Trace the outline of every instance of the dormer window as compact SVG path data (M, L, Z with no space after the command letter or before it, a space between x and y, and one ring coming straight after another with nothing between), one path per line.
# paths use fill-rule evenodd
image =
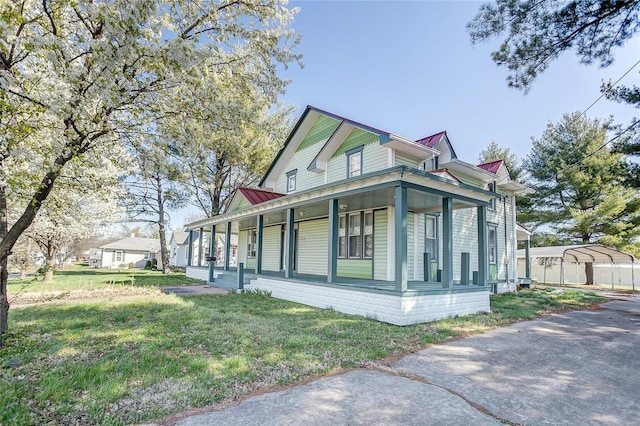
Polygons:
M296 190L296 187L297 169L291 171L286 174L287 178L287 192L292 192Z
M439 157L435 156L434 157L427 159L420 163L420 169L424 171L430 171L438 169L438 158Z
M359 147L346 152L347 160L347 177L350 178L360 176L362 173L362 158L363 146Z

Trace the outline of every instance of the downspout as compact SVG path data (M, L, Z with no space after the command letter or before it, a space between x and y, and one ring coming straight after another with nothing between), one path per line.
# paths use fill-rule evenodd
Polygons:
M506 205L507 198L506 194L503 198L503 209L504 221L505 243L505 279L508 289L509 287L509 253L508 249L509 245L509 241L507 229L507 203ZM494 181L494 189L496 185Z

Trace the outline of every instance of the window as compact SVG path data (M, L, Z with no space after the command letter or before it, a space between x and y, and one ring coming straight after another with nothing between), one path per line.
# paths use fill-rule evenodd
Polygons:
M368 258L373 258L373 212L364 212L364 250L363 257Z
M425 215L425 252L429 253L430 261L437 261L438 257L437 232L437 216L429 215Z
M297 170L298 169L286 173L287 179L287 192L292 192L296 190Z
M357 257L356 258L361 257L361 216L360 212L355 214L349 214L349 252L348 254L349 258Z
M343 215L339 217L338 243L338 257L342 258L346 258L346 216Z
M497 199L493 198L490 200L489 209L492 210L496 210L496 200ZM488 184L488 190L492 192L495 192L495 182L493 182Z
M431 158L426 160L420 163L420 169L425 171L429 171L436 170L438 167L438 157L433 157Z
M488 225L487 229L488 233L488 244L489 264L497 264L497 226L493 225Z
M149 252L145 252L143 255L143 260L149 260L150 258L150 254Z
M123 251L116 251L115 254L115 261L119 262L123 261Z
M373 227L374 217L372 211L362 212L358 212L340 215L338 221L338 258L372 258L374 247L374 236Z
M257 234L255 229L253 229L248 231L247 248L247 257L250 258L255 258L256 256L256 250Z
M347 176L348 178L360 176L362 173L362 156L363 146L359 147L346 152L347 158Z

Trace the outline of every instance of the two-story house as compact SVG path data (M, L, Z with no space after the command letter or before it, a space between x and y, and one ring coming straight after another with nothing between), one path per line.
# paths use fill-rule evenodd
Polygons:
M203 233L216 242L209 250L198 250L204 256L187 267L187 275L220 285L233 283L223 278L238 273L231 261L231 242L237 237L237 265L243 265L249 278L248 288L268 291L275 297L310 305L374 318L394 324L403 325L489 310L489 291L513 291L517 287L515 195L525 188L512 180L503 161L475 165L459 160L445 131L415 141L309 106L299 119L257 188L240 188L225 214L188 224L189 231Z

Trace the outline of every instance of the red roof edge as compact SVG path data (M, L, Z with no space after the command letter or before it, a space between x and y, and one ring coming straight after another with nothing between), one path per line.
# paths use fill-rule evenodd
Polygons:
M261 203L284 196L285 194L278 193L255 188L240 187L239 190L242 194L249 202L250 204L255 205Z
M504 162L504 160L496 160L494 161L493 161L477 165L477 167L481 168L490 172L496 175L500 167Z
M443 136L446 135L446 131L442 131L435 134L416 140L415 142L421 145L426 146L430 148L434 148Z

